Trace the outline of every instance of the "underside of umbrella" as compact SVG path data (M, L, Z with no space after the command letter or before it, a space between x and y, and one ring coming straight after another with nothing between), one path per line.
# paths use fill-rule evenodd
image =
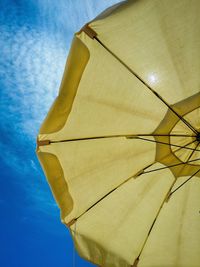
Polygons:
M133 267L196 267L200 265L200 120L200 1L196 0L154 0L126 1L107 10L75 34L67 62L59 93L40 130L37 143L37 154L60 209L62 222L70 228L77 250L81 256L99 266Z

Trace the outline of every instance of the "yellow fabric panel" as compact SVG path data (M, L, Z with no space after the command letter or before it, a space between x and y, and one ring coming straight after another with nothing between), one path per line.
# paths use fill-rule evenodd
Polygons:
M60 131L44 136L40 135L40 138L46 138L52 140L61 140L69 138L89 137L94 136L122 134L147 133L152 133L160 121L160 118L164 117L167 109L165 105L154 95L136 78L125 69L115 58L102 48L100 44L94 40L90 39L84 32L79 37L89 49L90 53L90 57L81 79L76 96L73 103L72 108L66 123ZM61 100L65 102L65 97Z
M185 119L193 125L194 125L197 130L199 130L200 128L200 107L197 108L191 112L190 112L186 115L184 117ZM200 92L199 94L198 103L199 105L197 106L200 106Z
M120 138L108 138L110 139L92 140L87 140L76 142L70 142L58 143L40 147L40 151L53 154L58 158L64 174L64 178L68 186L70 195L73 201L73 209L64 220L67 223L76 218L84 212L97 201L121 183L154 161L155 157L155 143L132 139Z
M145 266L154 267L168 267L172 266L181 267L200 267L200 225L199 221L200 217L199 211L200 203L200 180L198 177L194 177L180 189L173 194L168 202L164 205L149 237L139 261L138 267L147 267ZM177 184L175 184L174 189L183 182L190 177L183 177L178 180Z
M80 255L100 266L113 267L130 267L138 256L156 215L174 179L174 178L169 169L162 170L162 174L159 178L156 173L151 173L139 176L137 179L133 179L123 185L104 199L78 219L75 225L71 226L72 234L76 226L75 242ZM161 164L155 164L155 167L161 167Z
M72 104L77 91L80 80L85 67L89 58L89 52L86 46L76 37L74 37L72 44L67 61L62 81L60 88L59 96L57 97L40 129L40 134L46 134L60 130L64 125L71 110ZM45 138L45 136L42 137Z
M61 219L64 220L67 215L68 214L72 211L73 207L73 201L69 192L67 183L66 182L64 176L63 170L60 164L58 159L55 155L47 153L41 153L40 149L38 149L37 152L38 157L43 168L43 170L46 176L54 196L60 208L61 214Z
M200 104L200 90L198 90L198 92L192 96L185 99L177 103L176 103L172 106L180 115L185 116L185 120L186 119L192 124L197 125L195 126L199 125L199 119L197 122L196 119L194 117L189 115L190 114L192 114L193 110L198 109Z
M129 0L123 5L117 8L108 16L90 23L91 28L96 31L100 40L113 52L121 59L145 81L158 92L171 104L172 104L192 95L199 91L200 77L197 70L200 69L200 33L199 35L200 21L199 17L200 11L200 1L196 0L183 0L179 1L169 0L147 0L133 1Z

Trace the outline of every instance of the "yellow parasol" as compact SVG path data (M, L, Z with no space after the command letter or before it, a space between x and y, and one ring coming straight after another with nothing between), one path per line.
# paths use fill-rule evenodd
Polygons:
M200 4L199 0L142 0L138 1L130 0L110 8L75 34L67 62L59 94L41 127L38 137L37 154L60 209L62 222L70 228L77 250L81 256L99 266L133 267L200 267L200 121Z

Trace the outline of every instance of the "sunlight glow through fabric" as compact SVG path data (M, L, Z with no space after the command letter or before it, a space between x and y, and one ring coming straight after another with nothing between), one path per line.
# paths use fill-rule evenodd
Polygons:
M114 6L83 27L74 37L59 93L40 130L37 143L37 154L60 209L62 222L70 229L77 251L82 257L98 266L113 267L157 267L196 267L200 265L200 91L200 0L154 0L130 0Z

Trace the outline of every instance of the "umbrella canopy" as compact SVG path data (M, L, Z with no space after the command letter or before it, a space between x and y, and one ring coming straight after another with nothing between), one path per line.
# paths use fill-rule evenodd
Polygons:
M38 137L37 154L60 209L62 222L70 228L77 250L81 256L99 266L118 267L128 267L132 266L145 267L167 266L191 267L200 265L200 117L200 15L200 1L196 0L139 0L130 0L114 6L83 27L74 37L59 93L40 130Z

